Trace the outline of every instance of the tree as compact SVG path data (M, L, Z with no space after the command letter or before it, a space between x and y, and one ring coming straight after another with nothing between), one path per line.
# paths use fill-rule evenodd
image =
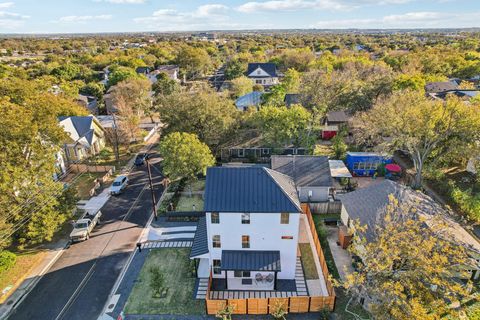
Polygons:
M149 285L153 292L153 298L157 298L161 296L161 292L164 285L164 276L158 266L153 266L149 269L150 275L150 281Z
M80 88L80 93L82 94L96 97L98 101L102 100L105 90L105 86L101 83L91 82Z
M144 79L146 78L142 75L138 74L133 68L121 66L114 66L110 67L110 72L108 80L108 85L109 87L113 86L122 81L124 81L130 79Z
M117 105L117 100L121 100L130 108L137 113L140 118L145 114L149 116L152 112L152 100L150 94L151 89L151 85L149 81L144 79L128 79L120 82L109 91L114 105Z
M241 76L241 77L236 78L231 81L231 90L233 97L237 98L246 94L253 91L253 81L245 76Z
M332 138L332 148L335 159L341 159L343 160L345 158L348 147L345 142L344 140L344 136L340 131L336 136Z
M219 95L213 90L203 89L198 92L179 91L175 92L168 96L160 96L156 101L156 109L160 115L162 122L167 125L164 130L166 132L187 132L196 134L201 141L214 148L224 141L228 133L235 123L236 119L237 111L231 100L224 96Z
M257 127L262 133L263 138L266 143L275 147L282 147L293 143L293 145L297 147L301 146L310 147L311 141L307 141L308 133L308 126L311 114L306 109L299 105L294 105L289 108L284 107L266 106L261 108L260 111L253 115L253 120Z
M225 79L228 80L232 80L236 78L241 77L245 72L247 68L247 65L238 59L234 59L226 63L225 72L224 70Z
M456 280L456 276L462 275L461 266L468 264L469 258L463 246L452 241L451 235L447 234L445 222L439 215L432 215L426 224L426 217L419 215L416 203L400 202L391 194L389 203L379 216L371 232L375 235L368 243L362 235L367 228L356 223L354 225L356 235L350 248L353 253L361 257L362 261L357 270L348 276L344 284L348 291L358 297L367 297L371 299L370 310L376 319L410 320L439 319L447 314L455 312L450 305L471 296L468 292L468 288Z
M182 72L185 72L187 79L195 79L205 74L211 66L211 60L209 55L204 49L200 48L196 48L188 46L183 46L180 50L177 55L176 62L179 66Z
M157 82L154 83L152 87L153 91L154 91L155 95L169 95L173 93L174 91L179 90L179 86L178 82L174 80L169 78L168 74L164 73L166 72L162 72L157 75Z
M215 159L207 145L201 142L196 135L183 132L175 132L167 135L160 144L160 152L163 158L163 170L165 175L169 177L172 181L183 178L190 180L195 180L197 175L201 174L205 175L207 167L213 166L215 163Z
M473 156L472 152L480 138L480 107L473 105L468 105L455 97L448 97L446 102L440 101L433 101L424 96L421 92L411 91L395 92L390 98L378 103L369 111L358 117L358 124L361 129L357 131L357 138L363 141L370 141L373 145L377 144L387 150L394 151L399 149L408 151L414 163L415 172L414 187L419 189L422 185L422 175L425 164L432 160L433 156L441 157L450 153L461 154L466 160Z

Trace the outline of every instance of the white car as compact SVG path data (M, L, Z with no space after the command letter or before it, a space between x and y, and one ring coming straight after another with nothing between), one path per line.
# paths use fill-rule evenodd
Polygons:
M110 194L115 195L117 195L121 193L126 187L128 183L128 178L125 176L121 175L116 178L110 188Z

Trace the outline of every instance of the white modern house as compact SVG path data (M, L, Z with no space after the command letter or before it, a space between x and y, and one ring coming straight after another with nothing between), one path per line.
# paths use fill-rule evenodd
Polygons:
M204 209L207 215L199 221L190 256L197 262L198 278L208 278L212 274L213 282L227 290L276 290L279 281L295 279L300 216L302 211L293 180L288 176L264 167L212 167L207 170Z
M247 74L246 74L248 78L252 79L255 84L259 84L265 87L269 87L275 85L279 83L279 79L276 66L274 63L249 63L248 65Z

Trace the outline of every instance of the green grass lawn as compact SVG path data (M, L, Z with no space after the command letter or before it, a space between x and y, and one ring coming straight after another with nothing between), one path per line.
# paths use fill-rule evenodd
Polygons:
M90 193L89 195L90 190L94 187L94 180L101 177L105 175L104 171L99 173L84 173L74 181L73 186L77 188L78 196L81 199L90 199Z
M309 243L299 243L299 245L301 253L301 257L302 265L303 267L306 280L311 280L318 279L318 274L314 259L314 256L312 252L311 247Z
M182 249L165 248L150 251L147 259L142 269L135 285L128 299L125 310L125 314L164 314L187 315L203 315L205 310L205 301L194 299L195 278L192 274L189 256L190 250L189 248ZM153 266L159 267L164 277L165 286L168 290L167 296L163 298L153 298L153 292L149 285L150 275L149 269Z
M342 320L359 320L351 314L346 311L345 309L350 297L349 295L346 295L345 291L341 288L335 288L336 296L336 300L334 313L336 317L335 319ZM355 313L363 319L370 319L369 314L365 311L361 305L356 302L351 302L348 308L349 311Z
M321 245L327 265L329 273L336 279L340 279L340 277L334 261L334 259L327 241L327 231L324 226L323 219L318 215L313 215L313 219L315 224L316 229Z
M186 186L185 186L183 191L186 192L191 191L193 192L204 191L205 187L205 180L197 180L190 183Z
M193 205L194 203L195 205L195 211L202 211L204 202L202 196L193 194L192 196L186 195L181 195L179 199L176 207L176 211L192 211Z
M114 166L119 169L126 165L131 158L132 158L135 153L139 152L144 145L143 141L142 142L134 143L130 144L129 149L125 146L120 146L119 151L119 162L117 163L115 156L114 150L112 146L107 146L97 155L93 161L100 165Z
M0 273L0 299L0 303L3 303L8 297L22 282L28 274L41 260L44 256L45 253L42 251L29 251L31 252L20 253L16 253L17 257L15 265L10 269ZM1 292L8 287L12 287L9 291L3 294Z

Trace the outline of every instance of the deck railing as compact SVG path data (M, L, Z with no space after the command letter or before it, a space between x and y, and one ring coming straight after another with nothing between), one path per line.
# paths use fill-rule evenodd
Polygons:
M211 295L212 273L210 273L209 282L206 294L206 312L210 315L214 315L227 306L233 306L233 314L267 314L271 313L280 306L290 313L299 313L318 312L324 310L334 311L336 297L334 289L330 279L325 259L315 227L308 204L302 204L302 209L307 218L321 266L327 289L328 296L311 296L299 297L277 298L258 298L236 299L213 299Z

